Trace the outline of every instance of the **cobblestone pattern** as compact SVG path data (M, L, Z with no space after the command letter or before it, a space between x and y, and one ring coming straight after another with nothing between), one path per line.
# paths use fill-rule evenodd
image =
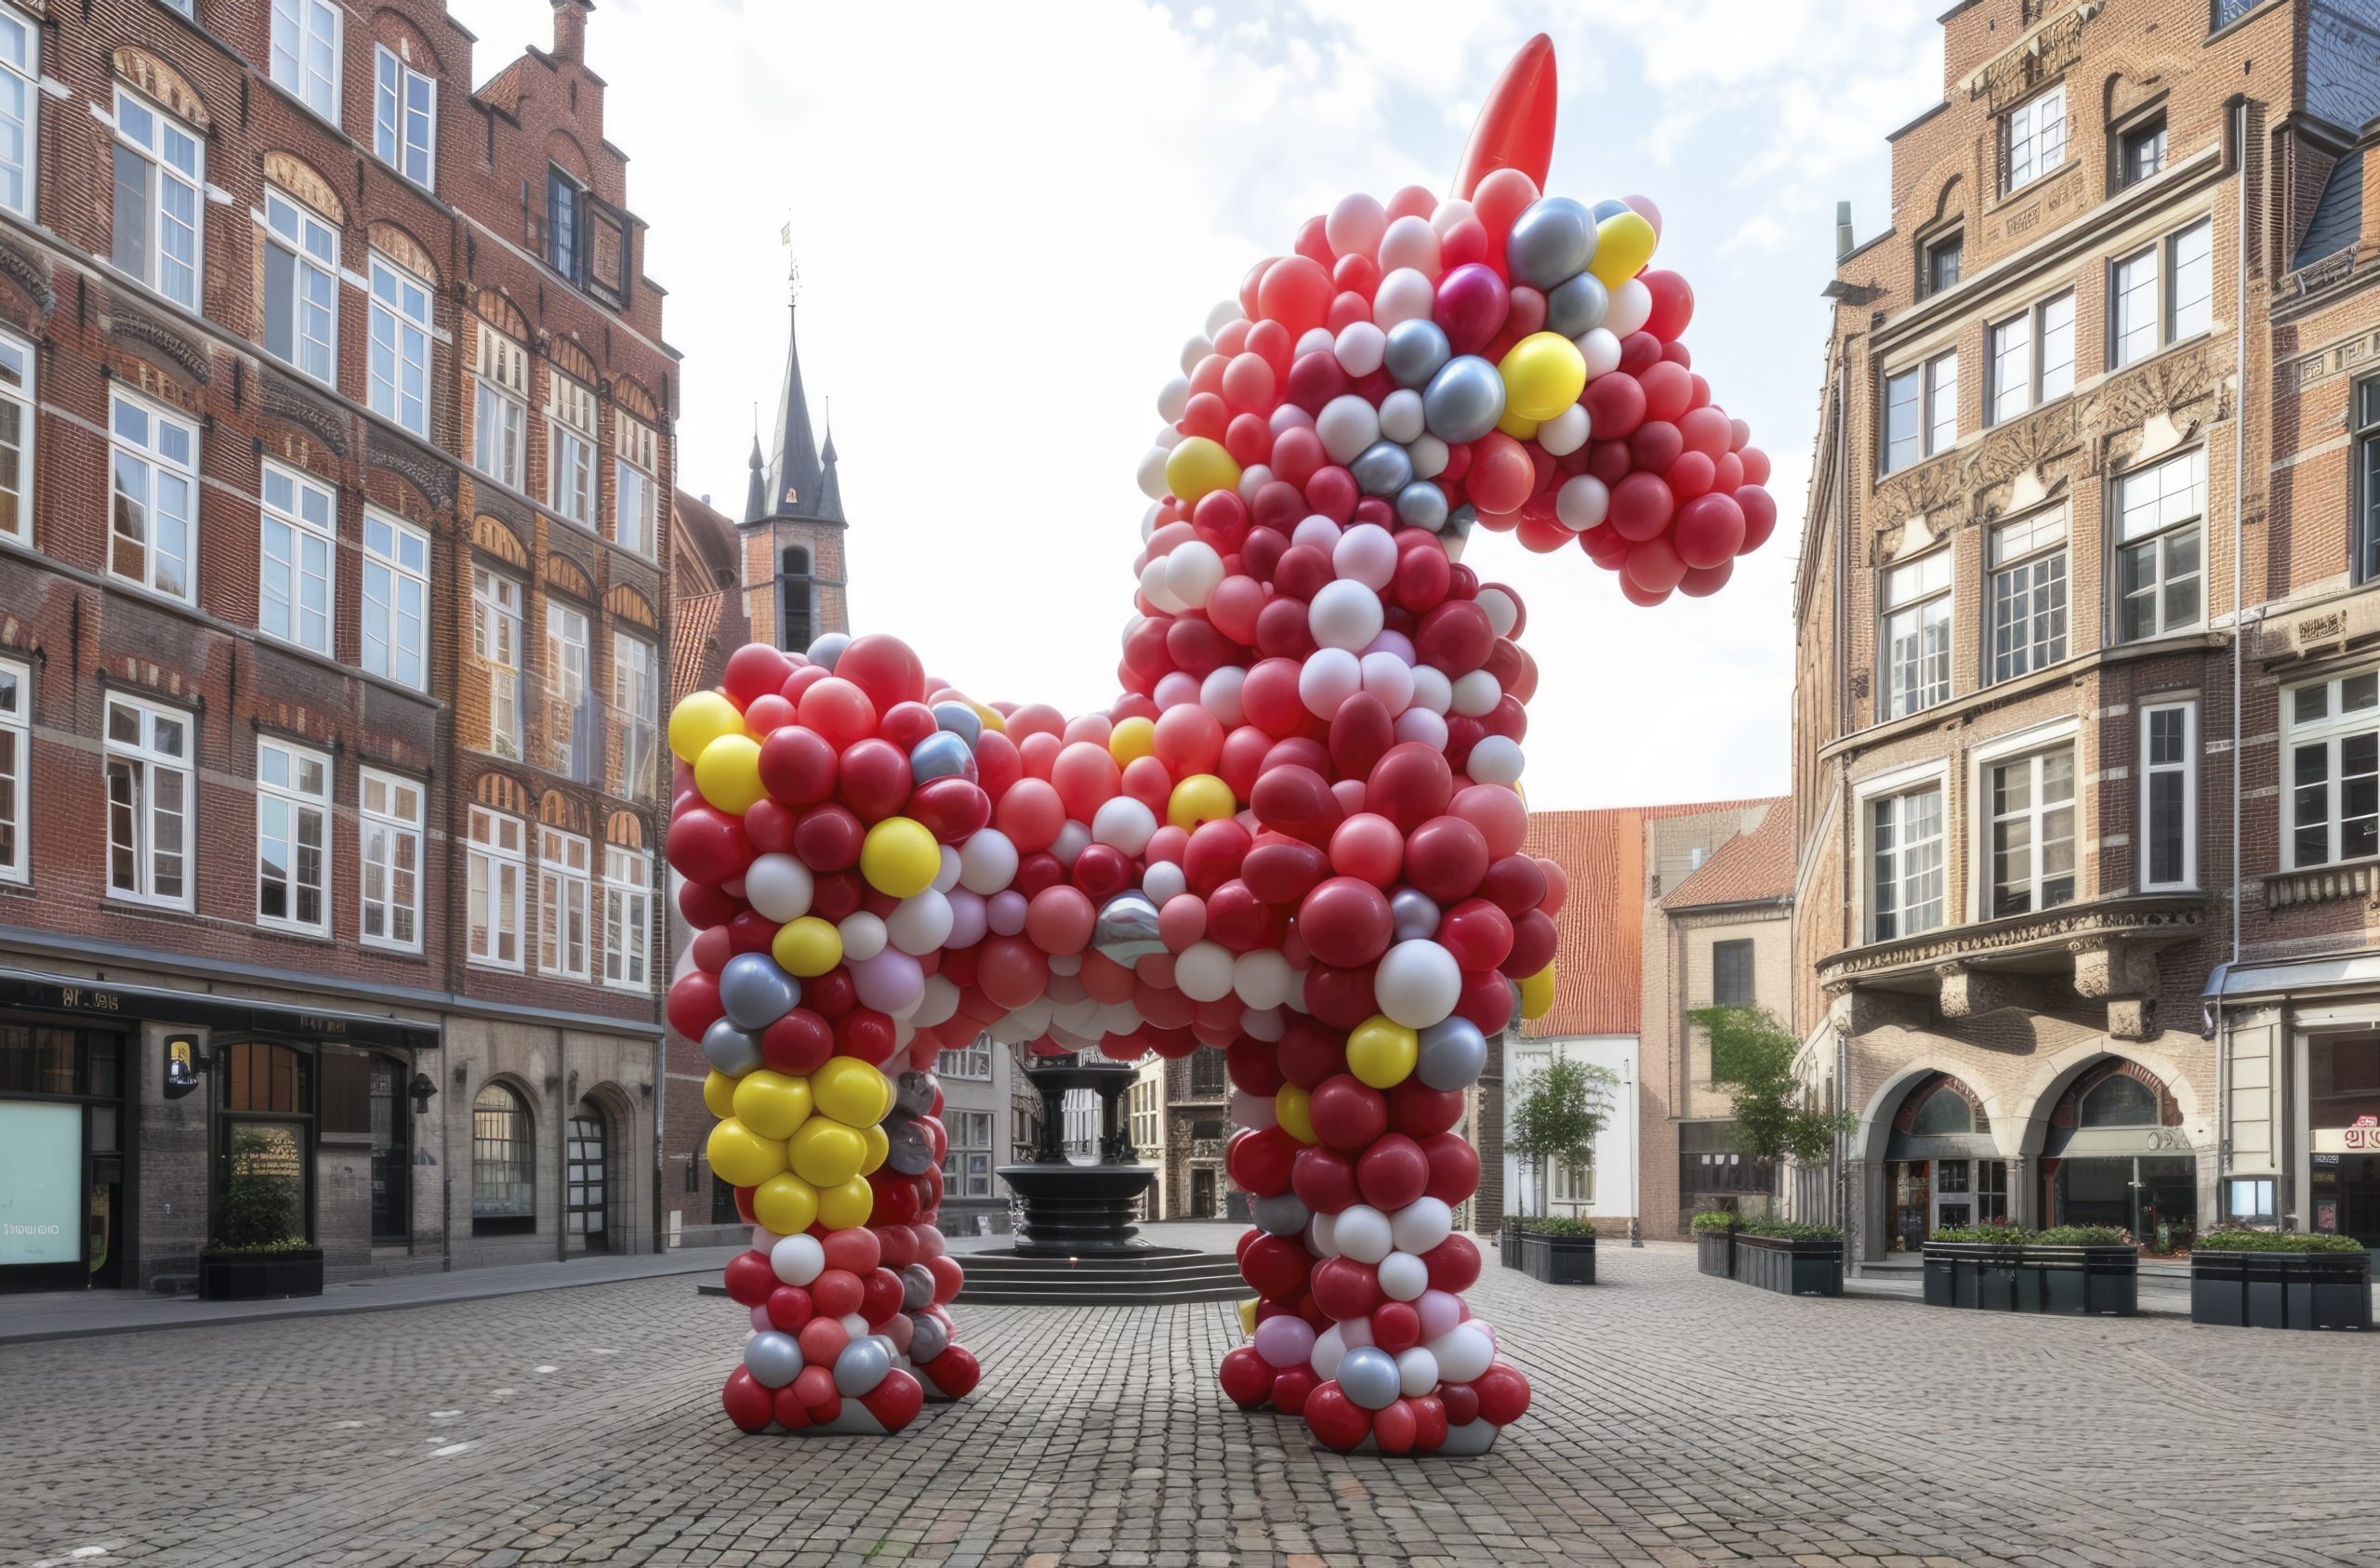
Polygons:
M1474 1296L1535 1385L1537 1403L1484 1460L1391 1460L1314 1452L1292 1419L1230 1409L1211 1369L1235 1338L1230 1308L975 1308L966 1323L987 1370L982 1390L891 1441L742 1437L710 1392L728 1364L740 1310L668 1278L399 1311L6 1347L0 1364L0 1562L170 1563L203 1568L590 1561L660 1564L1297 1564L1540 1562L1818 1565L2340 1565L2380 1561L2380 1532L2357 1475L2380 1438L2380 1347L2362 1337L2199 1329L2170 1318L2079 1321L1953 1312L1893 1299L1791 1299L1699 1276L1684 1246L1607 1247L1593 1288L1542 1287L1491 1264Z

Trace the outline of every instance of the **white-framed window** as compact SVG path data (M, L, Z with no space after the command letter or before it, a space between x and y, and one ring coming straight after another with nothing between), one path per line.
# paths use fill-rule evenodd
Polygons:
M333 764L325 755L275 740L259 738L257 754L258 889L258 917L259 925L326 935L329 928L329 867L328 840Z
M2057 168L2063 162L2067 138L2066 85L2062 82L2007 113L2003 122L2005 189L2012 191Z
M2213 321L2212 219L2204 218L2111 264L2109 296L2109 365L2116 368L2133 363L2170 345L2209 330Z
M375 150L378 158L418 185L434 189L435 112L436 78L413 70L385 45L376 48Z
M1955 351L1945 353L1887 378L1885 388L1884 472L1893 472L1947 449L1955 442L1957 432L1957 357Z
M333 652L336 515L334 490L313 477L267 459L261 472L259 530L259 629L269 635L329 656Z
M639 991L650 989L648 950L651 917L650 861L643 851L608 844L604 850L602 889L602 982L606 986Z
M339 237L337 230L313 211L273 187L265 191L265 349L320 383L336 386Z
M430 341L430 284L376 252L370 257L370 407L419 437L429 437L428 408Z
M629 799L641 799L656 793L659 747L658 700L660 682L655 644L616 628L613 638L613 705L621 727L621 795Z
M468 870L469 962L519 970L525 965L522 938L526 871L525 823L518 817L475 805L470 810Z
M417 952L422 947L421 892L424 794L421 784L410 778L366 769L360 775L358 824L362 894L360 940L367 944Z
M115 92L115 119L112 261L117 268L187 309L198 311L203 264L204 143L189 127L120 86Z
M12 661L0 661L0 879L21 882L28 879L30 832L28 818L31 767L30 726L33 691L30 666Z
M192 903L187 854L194 839L192 721L187 713L112 692L106 697L105 772L108 794L108 894L114 898L189 908Z
M488 683L489 704L488 748L496 755L516 759L522 758L521 701L522 653L522 584L483 567L473 568L473 650L476 662Z
M2188 889L2196 887L2196 811L2197 704L2192 701L2145 704L2141 710L2140 886L2145 889Z
M482 323L476 324L477 352L474 400L472 463L479 471L518 491L525 488L525 414L528 392L528 361L525 347Z
M2207 487L2205 449L2200 448L2122 475L2116 481L2118 637L2128 641L2196 626L2203 617L2202 560Z
M362 644L364 668L418 690L426 688L426 605L429 588L430 541L424 533L378 511L367 508L364 522Z
M657 438L654 428L622 413L615 418L615 543L647 559L653 555L656 538Z
M32 544L36 443L35 355L29 342L0 332L0 536Z
M2075 850L2076 815L2074 746L2069 743L2043 752L1989 763L1984 767L1985 802L1989 816L1989 858L1990 919L2042 912L2073 901L2077 888Z
M271 47L271 76L315 112L335 125L340 121L341 10L329 0L272 0Z
M987 1112L952 1111L945 1113L948 1140L944 1167L945 1190L949 1196L960 1198L988 1198L992 1192L992 1115Z
M590 782L594 728L588 714L590 701L588 618L585 611L549 598L546 603L546 713L549 750L548 766L579 782Z
M588 977L588 923L590 894L589 841L585 837L547 826L540 828L538 868L538 967L541 972L581 980Z
M1866 800L1868 938L1878 942L1915 935L1939 928L1944 924L1947 894L1944 792L1938 781L1918 788L1871 797Z
M591 529L597 526L596 415L593 390L558 372L549 376L548 413L549 438L549 504L564 518Z
M0 206L30 219L33 215L38 142L37 121L40 99L39 27L31 18L8 6L0 6Z
M988 1035L979 1035L973 1043L963 1048L944 1050L939 1054L936 1071L941 1078L969 1081L990 1081L993 1074L992 1046Z
M1882 573L1885 678L1883 717L1898 718L1946 700L1950 694L1953 565L1952 550L1940 547L1912 560L1896 564Z
M1987 423L1997 423L2071 393L2074 375L2074 293L2070 288L2040 301L2020 313L1986 328L1990 384L1985 390Z
M119 393L111 398L111 516L109 566L113 574L175 599L193 600L197 510L198 428L193 423Z
M2288 865L2294 869L2380 856L2380 673L2363 671L2290 688L2284 694L2285 744L2288 759Z
M1990 543L1991 605L1990 679L1995 682L2013 679L2063 660L2068 652L2068 520L2065 507L2057 506L1993 528Z

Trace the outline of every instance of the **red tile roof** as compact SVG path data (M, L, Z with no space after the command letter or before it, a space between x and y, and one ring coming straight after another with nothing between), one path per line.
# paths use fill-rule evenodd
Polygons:
M1797 876L1790 797L1772 801L1756 829L1727 840L1694 873L1659 901L1665 910L1776 900L1791 897Z
M714 643L724 606L724 592L714 592L680 598L675 603L670 652L672 702L709 684L706 667L714 663L713 655L719 652Z

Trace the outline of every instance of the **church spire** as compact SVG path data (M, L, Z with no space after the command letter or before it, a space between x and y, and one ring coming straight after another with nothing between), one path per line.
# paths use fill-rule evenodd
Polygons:
M826 471L813 435L800 364L794 307L789 306L787 367L774 438L775 446L768 463L762 511L756 518L795 518L840 522L840 500L826 483Z
M836 452L831 425L831 397L827 401L825 440L821 455L823 468L817 500L817 515L823 519L838 521L843 520Z
M760 443L756 402L754 419L754 434L748 462L749 472L747 505L743 521L749 523L760 521L768 514L768 481L765 471L765 462Z

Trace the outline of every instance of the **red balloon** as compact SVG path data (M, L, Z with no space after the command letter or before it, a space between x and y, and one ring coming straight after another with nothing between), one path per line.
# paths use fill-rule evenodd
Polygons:
M1643 329L1665 342L1673 342L1682 336L1691 319L1695 298L1687 280L1676 271L1649 268L1638 276L1652 297L1652 308Z
M1435 1453L1445 1443L1448 1430L1448 1420L1443 1401L1435 1395L1423 1395L1408 1399L1415 1414L1416 1422L1415 1451L1422 1453Z
M864 1299L865 1286L859 1275L846 1269L830 1267L819 1273L808 1288L818 1312L826 1317L838 1319L859 1311Z
M1329 850L1332 869L1342 876L1353 877L1384 889L1396 884L1403 863L1405 848L1404 836L1388 818L1367 811L1345 818L1332 835Z
M1344 1152L1362 1151L1388 1129L1388 1102L1380 1092L1344 1072L1329 1078L1311 1091L1308 1113L1314 1132L1324 1146ZM1408 1079L1398 1090L1419 1083L1417 1079ZM1461 1094L1454 1094L1459 1117Z
M1294 340L1312 329L1323 324L1333 291L1329 271L1318 262L1305 256L1293 256L1277 260L1264 270L1256 290L1257 310L1250 314L1279 323Z
M1633 543L1655 538L1668 526L1674 510L1675 499L1659 476L1648 472L1629 473L1612 491L1606 525L1613 529L1620 537Z
M1227 1352L1218 1364L1218 1379L1226 1396L1242 1408L1252 1408L1263 1403L1271 1394L1275 1372L1251 1345L1241 1345Z
M1388 899L1379 888L1354 876L1341 876L1328 878L1306 895L1300 904L1296 925L1310 952L1322 963L1340 968L1352 968L1371 963L1385 953L1394 934L1394 922Z
M1418 1141L1449 1130L1461 1119L1463 1105L1462 1090L1433 1090L1417 1077L1408 1077L1392 1090L1389 1101L1396 1129Z
M1645 389L1633 375L1623 369L1598 376L1587 383L1581 401L1588 411L1591 426L1600 441L1618 442L1633 433L1646 417L1646 402Z
M1406 742L1391 747L1375 767L1365 787L1364 809L1386 817L1408 834L1427 821L1445 812L1453 794L1452 771L1442 752L1421 742Z
M1286 1129L1276 1127L1240 1132L1226 1147L1226 1167L1233 1180L1245 1192L1256 1197L1273 1197L1290 1191L1291 1166L1301 1145Z
M859 1402L888 1433L899 1431L907 1426L921 1410L924 1392L919 1379L901 1368L896 1367L888 1371L877 1388L859 1397Z
M1501 908L1485 899L1474 898L1464 901L1447 910L1433 939L1453 955L1459 966L1467 972L1498 968L1514 948L1514 922Z
M1335 1321L1345 1322L1368 1316L1381 1299L1376 1268L1343 1256L1321 1260L1313 1270L1311 1287L1317 1304Z
M1466 898L1478 889L1490 867L1488 840L1476 825L1457 816L1435 816L1414 828L1406 848L1405 873L1411 885L1443 905Z
M833 1031L825 1019L808 1007L797 1007L772 1024L762 1033L760 1043L766 1067L787 1076L805 1076L823 1065L832 1056L835 1043Z
M919 1369L941 1392L952 1399L959 1399L972 1391L981 1379L980 1364L972 1352L959 1345L953 1344Z
M1744 541L1739 553L1749 553L1765 543L1775 530L1778 515L1775 500L1760 482L1748 482L1734 492L1734 498L1743 513L1745 520ZM1747 464L1747 479L1751 478L1751 468Z
M1250 803L1259 822L1265 827L1325 848L1344 814L1328 782L1312 769L1294 765L1269 767L1259 778ZM1403 747L1393 747L1392 755Z
M1476 1245L1468 1236L1457 1232L1421 1256L1427 1266L1429 1287L1459 1294L1476 1282L1482 1261Z
M1259 842L1242 862L1241 880L1251 895L1266 904L1291 905L1302 899L1331 870L1329 856L1310 844L1288 839L1276 839L1271 843Z
M752 859L749 842L738 819L707 805L696 805L675 812L668 829L666 841L668 863L693 881L716 885L742 875Z
M1432 317L1444 333L1454 354L1475 354L1503 326L1511 303L1505 281L1485 264L1474 263L1455 266L1438 281Z
M1741 549L1746 534L1746 516L1739 501L1730 495L1714 494L1700 495L1686 504L1676 519L1673 546L1680 560L1688 569L1708 570L1726 563Z
M1373 1414L1373 1435L1378 1451L1386 1455L1400 1456L1411 1453L1415 1447L1419 1430L1419 1419L1410 1402L1401 1397Z
M1496 1427L1507 1426L1525 1414L1530 1403L1531 1391L1527 1378L1516 1369L1506 1364L1497 1363L1474 1380L1472 1386L1477 1393L1479 1416Z
M752 1377L748 1370L739 1365L729 1376L722 1390L722 1406L733 1422L746 1432L763 1431L774 1416L774 1394Z
M725 665L721 685L731 699L748 715L752 704L761 696L776 694L796 665L785 653L765 643L748 642L730 655Z
M1492 649L1496 634L1485 612L1469 600L1450 600L1423 615L1414 638L1421 662L1432 665L1453 678L1481 667Z
M812 808L797 824L794 835L795 852L802 862L815 871L841 871L855 865L865 840L866 827L857 816L840 804L829 803Z
M1243 1278L1260 1296L1273 1299L1289 1299L1304 1289L1313 1260L1295 1238L1255 1232L1238 1257Z
M667 1021L680 1034L697 1041L724 1012L719 998L717 975L697 969L684 974L672 982L667 1000Z
M899 813L908 797L912 787L910 764L904 752L886 739L872 737L853 743L840 759L838 798L864 823L872 824Z
M928 781L913 791L902 813L919 822L940 842L956 846L966 841L988 824L993 810L990 796L978 784L962 777L951 776Z
M739 1305L749 1308L765 1304L778 1283L767 1255L755 1250L747 1250L729 1260L723 1272L723 1284L729 1298Z
M1274 1375L1270 1398L1275 1408L1290 1416L1302 1416L1317 1381L1309 1366L1300 1365L1283 1369Z
M1421 1145L1404 1134L1389 1133L1377 1140L1362 1153L1355 1162L1355 1176L1366 1205L1391 1214L1419 1200L1425 1193L1430 1173L1429 1160Z
M1442 1383L1435 1397L1441 1402L1447 1418L1451 1426L1468 1426L1478 1417L1479 1404L1476 1390L1470 1384Z
M1371 1415L1348 1398L1334 1379L1316 1385L1304 1401L1302 1415L1315 1438L1335 1451L1349 1452L1357 1447L1371 1430Z
M1292 1192L1311 1212L1335 1215L1357 1202L1360 1194L1356 1163L1342 1153L1317 1145L1301 1148L1291 1166Z
M1465 479L1470 497L1482 513L1507 514L1517 512L1532 493L1536 473L1528 454L1516 439L1493 429L1472 444L1472 466Z

